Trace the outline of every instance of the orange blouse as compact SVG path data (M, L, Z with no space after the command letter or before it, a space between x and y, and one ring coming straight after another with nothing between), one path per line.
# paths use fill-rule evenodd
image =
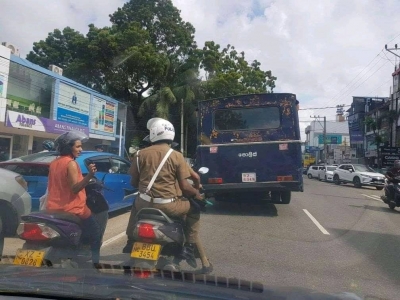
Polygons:
M86 194L85 189L80 190L77 194L73 193L67 179L68 173L68 164L75 159L69 156L61 156L54 160L50 165L48 180L48 197L46 209L49 210L56 210L68 212L76 215L83 219L90 217L91 213L90 209L86 206ZM83 177L82 172L78 166L79 173L78 176L78 181L82 181Z

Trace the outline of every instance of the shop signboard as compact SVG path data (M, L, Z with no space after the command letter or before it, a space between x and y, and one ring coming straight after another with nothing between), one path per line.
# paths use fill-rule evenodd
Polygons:
M89 126L89 110L91 99L91 95L83 91L66 84L60 82L59 87L59 93L58 97L57 106L56 120L70 123L76 125L87 127Z
M102 99L97 97L93 97L91 108L90 129L98 134L107 135L115 135L118 108L118 104L115 102Z
M6 127L11 127L30 130L45 132L49 133L60 134L72 130L78 130L83 132L88 135L89 131L88 127L85 127L77 125L45 118L13 111L7 110Z
M380 152L382 163L382 167L392 167L394 163L395 160L399 160L400 158L400 147L380 147Z
M326 135L326 144L342 144L342 136L340 135ZM318 140L319 144L324 144L323 137L324 137L322 134L318 136Z

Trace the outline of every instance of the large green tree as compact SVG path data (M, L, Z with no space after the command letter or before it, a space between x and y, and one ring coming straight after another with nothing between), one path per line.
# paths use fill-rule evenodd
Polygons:
M184 102L184 109L186 132L194 132L196 122L195 109L199 99L219 97L241 94L271 92L275 86L276 77L272 76L271 71L263 71L258 60L248 63L243 52L239 53L230 45L222 49L214 42L206 42L202 49L198 49L194 37L195 29L191 24L181 19L180 12L173 4L171 0L130 0L110 15L110 26L99 28L90 23L86 36L68 26L62 30L55 29L43 40L34 43L32 51L28 54L27 59L46 68L52 63L64 69L65 76L128 104L133 114L137 130L145 129L146 119L153 115L152 110L155 109L157 116L168 117L177 128L177 134L181 132L179 119L182 98Z
M257 93L272 92L275 86L275 82L277 78L273 76L271 71L264 71L260 69L261 64L256 60L250 63L246 60L244 51L238 53L234 46L229 45L221 50L219 45L212 41L207 41L203 48L196 51L201 61L200 67L205 73L206 80L203 84L204 93L206 98L213 98L233 95Z

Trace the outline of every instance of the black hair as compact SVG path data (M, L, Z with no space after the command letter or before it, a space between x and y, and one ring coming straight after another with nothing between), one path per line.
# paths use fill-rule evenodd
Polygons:
M61 157L62 156L72 155L72 147L74 146L75 142L79 140L80 139L75 139L66 144L62 143L61 142L58 146L58 151Z

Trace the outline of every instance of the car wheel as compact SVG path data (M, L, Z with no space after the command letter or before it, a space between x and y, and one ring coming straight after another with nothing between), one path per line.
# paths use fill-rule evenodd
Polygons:
M309 179L312 179L313 177L310 173L307 175Z
M377 190L382 190L384 188L382 187L376 187Z
M340 185L340 179L338 175L334 175L334 176L333 180L336 185Z
M361 182L359 177L354 177L353 182L354 186L357 188L361 188Z
M281 199L281 203L284 204L289 204L291 200L291 191L282 191L280 194Z

